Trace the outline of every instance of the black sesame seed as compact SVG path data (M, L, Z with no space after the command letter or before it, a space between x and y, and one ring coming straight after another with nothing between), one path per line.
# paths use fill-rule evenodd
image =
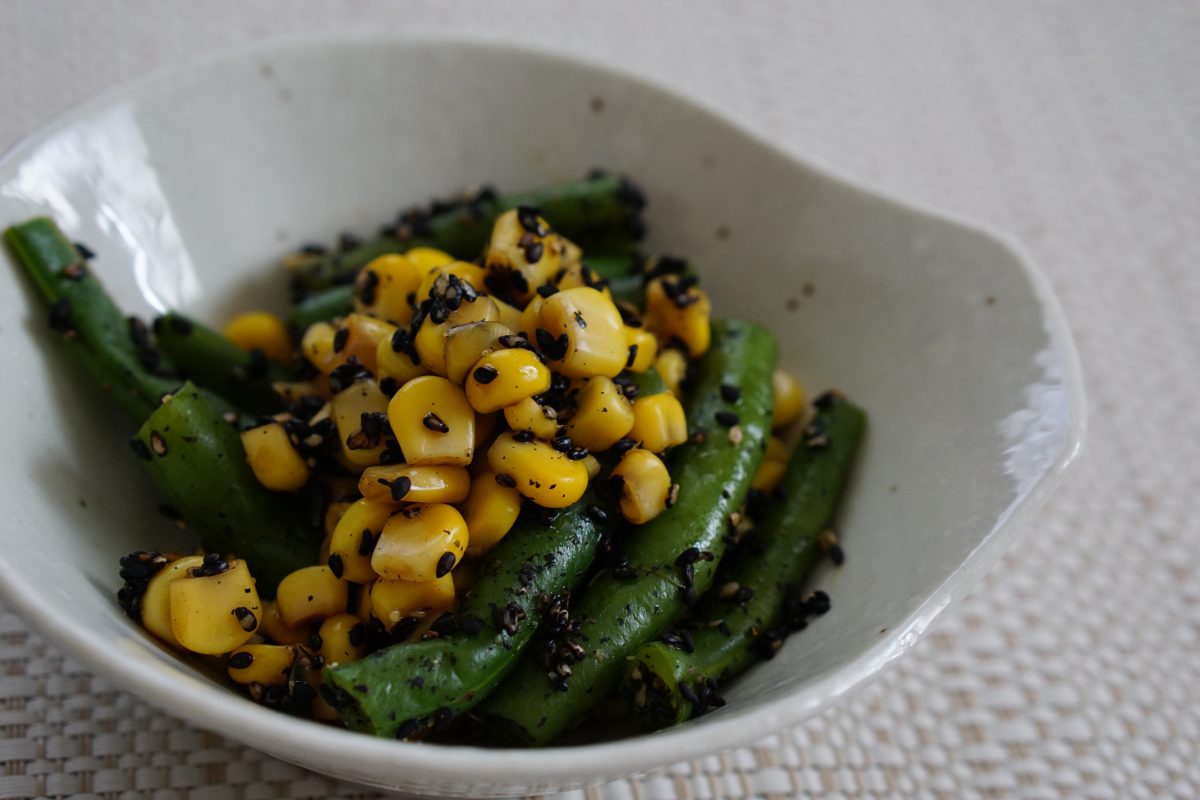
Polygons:
M726 402L733 403L739 402L741 395L741 391L738 387L728 384L722 384L720 387L720 392L721 396Z
M396 394L399 388L399 382L394 378L390 376L385 376L379 380L379 389L384 396L389 398Z
M622 455L629 450L636 446L637 442L629 437L623 437L614 444L612 448L616 455Z
M333 349L335 353L340 353L346 346L350 333L348 328L341 328L336 331L333 341Z
M358 550L359 555L364 556L370 555L374 548L376 540L373 533L368 529L363 529Z
M700 559L700 552L698 548L691 546L682 551L677 557L675 562L677 566L682 566L694 563Z
M360 622L354 625L348 632L348 640L351 646L356 647L360 647L365 643L366 631L364 624Z
M318 627L310 632L308 639L308 647L313 651L319 651L322 647L324 643Z
M829 555L831 560L834 565L839 566L843 565L845 561L845 554L841 544L834 544L829 549Z
M389 488L393 502L399 502L411 491L412 482L409 476L401 475L390 481L381 477L378 481Z
M518 442L523 443L528 443L534 441L534 436L532 432L527 430L524 430L513 433L513 439Z
M497 473L495 477L496 482L500 485L507 488L515 488L516 484L515 480L510 476L504 473Z
M232 612L243 630L248 632L253 631L257 628L258 624L257 618L251 610L245 607L239 606Z
M472 374L476 382L484 385L489 384L498 377L498 371L495 367L486 364L476 368Z
M436 566L436 577L441 578L450 573L456 563L457 557L453 552L445 552L439 559Z
M71 312L69 300L67 297L62 297L51 306L49 312L48 316L50 327L54 330L64 334L72 331Z
M536 291L542 298L547 298L557 293L560 290L552 283L547 283L538 287Z
M542 259L544 252L544 245L540 242L532 242L524 248L524 253L525 259L528 264L534 264L538 262Z
M638 351L638 344L631 344L629 347L627 360L625 366L626 369L631 369L636 360Z
M246 651L241 651L231 655L227 662L228 667L234 669L245 669L251 666L253 662L253 657L251 653Z
M340 580L342 578L344 571L344 565L342 557L338 554L335 553L330 555L328 559L328 567L335 577Z
M600 506L593 504L587 507L586 511L589 517L598 523L603 524L607 522L609 518L608 513Z
M518 222L524 230L537 235L543 235L547 232L540 222L538 209L530 206L517 206L517 213Z
M435 412L429 412L422 418L422 424L429 430L440 433L449 433L449 427Z
M84 244L79 242L74 242L73 245L76 252L80 258L86 261L94 259L95 255L94 251L92 250Z
M715 420L722 425L731 426L739 424L740 420L739 416L734 412L723 410L715 413Z
M167 317L168 323L173 330L181 335L187 335L191 333L193 329L193 323L187 318L176 314L172 314Z
M458 628L469 635L473 635L480 632L483 627L483 621L476 617L468 615L463 615L457 618Z

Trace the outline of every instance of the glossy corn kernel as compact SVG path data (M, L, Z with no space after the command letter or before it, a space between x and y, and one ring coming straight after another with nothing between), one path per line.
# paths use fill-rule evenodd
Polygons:
M445 338L444 357L446 368L446 377L455 384L462 385L467 379L470 372L481 358L504 347L500 342L501 338L514 334L514 330L498 322L475 322L456 326L447 330Z
M625 329L625 338L628 349L628 359L626 363L626 369L636 373L642 373L654 366L658 353L658 343L656 337L644 328L627 327Z
M439 614L453 606L455 594L454 582L450 574L441 578L426 582L418 582L380 579L373 584L370 591L371 613L390 629L402 620L409 617L419 619Z
M764 460L772 460L786 463L791 458L791 449L778 437L772 435L768 437L767 444L764 454Z
M246 459L260 484L273 491L295 492L307 482L310 471L308 465L292 443L283 425L279 423L271 423L242 431L241 437Z
M527 442L518 441L511 432L499 436L488 451L488 464L494 472L506 476L515 482L517 491L537 504L549 508L565 508L579 499L586 489L588 480L586 467L579 461L571 461L567 455L542 442L535 440Z
M637 398L633 403L634 424L627 435L647 450L658 453L687 441L688 437L687 423L684 410L680 402L671 393L662 393Z
M468 527L460 512L448 504L413 505L395 514L387 521L377 542L371 560L371 566L382 579L421 582L431 581L446 575L465 554L468 543Z
M295 660L295 650L292 646L275 644L245 644L232 651L226 660L227 674L236 683L244 685L255 683L262 685L280 685L288 682L292 666Z
M560 268L562 255L565 247L561 239L551 234L549 226L544 219L531 214L527 216L514 208L501 214L496 219L485 253L485 263L489 272L497 281L510 288L510 293L519 301L526 302L537 287L549 281Z
M285 363L290 362L293 354L293 345L286 324L276 315L262 311L252 311L236 315L225 327L223 333L233 343L246 350L258 349L268 358Z
M473 481L462 510L469 534L467 555L477 557L487 552L509 532L519 516L521 508L521 494L514 488L502 485L496 481L496 472L485 470L477 475Z
M419 363L419 358L415 361L410 353L405 350L403 346L397 349L399 339L380 340L376 346L375 361L376 365L375 372L377 380L382 381L386 378L390 378L398 387L417 377L428 374L428 370Z
M776 369L772 378L772 383L774 402L772 421L773 428L782 428L792 424L800 418L804 409L804 391L798 380L789 373L782 369Z
M523 310L506 302L493 298L495 299L498 314L497 321L514 331L521 331L521 322Z
M274 643L280 645L289 645L307 643L310 633L308 626L304 625L290 627L284 623L277 604L275 600L262 601L262 613L258 633L264 636Z
M198 555L178 558L163 566L149 581L141 599L141 622L146 629L157 637L174 646L180 646L172 631L170 611L170 583L185 576L187 572L203 563L203 557Z
M197 576L197 569L190 570L182 577L171 582L169 587L171 628L177 642L184 648L193 652L212 655L228 652L249 640L257 630L261 613L261 605L254 581L245 562L235 559L229 561L227 569L217 574Z
M331 534L327 564L332 560L334 576L340 571L342 580L359 584L368 583L377 577L371 566L371 557L376 539L394 509L392 504L379 503L365 498L351 504Z
M611 300L612 295L606 281L585 265L575 262L561 268L555 276L555 286L560 290L564 290L583 287L589 287L601 292L607 298Z
M707 351L711 338L711 305L706 293L694 285L688 286L687 279L671 276L653 279L646 287L646 326L656 334L660 342L669 342L675 339L682 341L687 348L690 357L695 358Z
M353 357L369 371L375 372L377 368L377 354L379 346L382 342L390 343L397 328L392 323L363 314L354 313L346 316L338 327L338 331L344 331L334 343L335 351L335 363L339 365Z
M476 559L468 559L461 563L451 574L455 593L459 596L463 595L471 589L474 584L479 572L479 566L480 562Z
M499 428L499 422L502 416L499 412L484 414L476 414L475 437L474 452L484 452L491 443ZM474 460L471 467L476 467L478 463Z
M543 297L535 294L522 311L520 319L519 330L529 342L536 342L536 331L541 325L541 311L545 301Z
M459 503L467 497L471 482L470 476L465 466L433 465L417 466L405 464L368 467L359 478L358 490L366 500L394 507L402 501L406 503Z
M335 422L341 449L341 457L352 466L363 467L378 464L390 438L387 434L384 416L389 408L388 400L374 380L364 377L336 394L332 400L332 415ZM364 415L367 415L368 425L364 428Z
M418 269L424 275L436 268L445 266L453 263L457 260L447 253L436 248L422 246L408 249L404 254Z
M687 358L683 352L675 348L661 349L655 361L655 368L667 389L676 396L681 396L681 386L686 377L688 366Z
M786 462L768 459L764 458L752 478L751 487L767 494L774 492L781 482L787 467Z
M338 523L352 504L348 502L332 502L327 505L323 523L323 529L327 536L331 536L335 529Z
M452 328L475 322L494 322L498 316L497 304L489 297L481 296L470 302L463 302L459 308L447 314L445 321L438 323L431 317L426 317L416 335L414 344L421 365L433 374L445 376L447 370L445 347L447 335Z
M328 566L312 566L299 569L284 577L277 588L276 603L283 623L289 627L295 627L319 619L324 619L346 611L348 599L348 582L338 579Z
M464 466L470 463L474 452L475 430L475 413L462 388L439 376L423 376L411 380L399 389L387 405L388 420L407 463L415 465L432 465L443 464Z
M590 454L581 461L584 465L588 475L589 481L594 479L601 473L601 465L598 459L594 456Z
M658 456L646 450L635 448L628 451L613 470L612 477L621 479L621 497L619 505L623 517L632 524L642 524L653 519L665 510L671 487L671 479L666 467Z
M629 433L635 423L635 418L632 404L614 383L608 377L596 377L587 381L576 397L576 410L566 425L566 432L576 444L597 452L608 449Z
M324 699L324 697L318 694L313 700L311 704L311 715L314 720L325 722L338 722L341 718L338 711Z
M542 364L534 353L525 349L500 349L483 356L469 373L465 385L467 399L478 413L490 413L544 392L550 388L551 380L550 370Z
M485 282L487 272L481 267L473 263L461 261L452 261L429 270L426 274L417 292L418 301L428 298L440 278L447 277L452 275L460 280L469 283L476 292L486 292Z
M370 598L370 593L374 580L356 587L351 610L353 611L360 620L366 623L370 623L372 612Z
M336 331L333 326L325 322L319 322L310 326L305 332L301 341L301 355L321 373L327 374L333 370L337 365L334 343Z
M409 297L415 294L427 270L413 259L411 254L388 254L380 256L368 263L359 273L356 280L354 294L355 311L386 320L398 325L409 325L414 310Z
M365 654L366 631L364 623L354 614L345 613L328 618L322 622L318 633L321 643L318 653L324 660L326 666L348 663L361 659Z
M557 344L565 335L566 341L565 353L555 349L544 353L555 370L569 377L615 376L625 368L629 353L625 338L624 325L618 310L612 301L595 289L583 287L558 292L545 300L540 313L541 326ZM538 339L543 351L548 349Z
M513 431L529 431L538 439L549 440L554 437L558 429L557 416L553 409L539 404L534 398L530 397L505 407L503 412L506 422Z

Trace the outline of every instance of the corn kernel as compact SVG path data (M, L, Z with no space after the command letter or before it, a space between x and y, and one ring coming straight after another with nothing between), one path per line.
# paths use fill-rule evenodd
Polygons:
M662 393L638 398L632 403L634 423L628 435L633 440L640 443L643 448L655 453L660 453L668 448L681 444L688 439L687 423L684 410L679 401L670 393Z
M277 588L276 602L282 621L288 627L295 627L319 619L324 619L346 611L348 599L348 582L338 579L327 566L310 566L293 571L282 580Z
M332 502L327 505L323 525L323 529L327 536L331 536L338 523L352 504L348 502Z
M477 362L486 355L504 348L500 341L501 337L512 335L514 330L498 322L474 322L456 326L447 330L445 338L444 357L446 368L446 377L455 384L462 385Z
M494 435L497 431L500 414L495 412L486 414L476 414L474 452L484 452L490 444Z
M588 377L598 375L614 377L624 369L629 355L624 333L624 324L614 303L598 291L587 286L558 292L545 300L540 313L541 326L556 340L565 335L566 339L565 354L556 360L551 353L546 354L558 372L569 377Z
M231 652L226 662L227 674L236 683L244 685L255 683L262 685L280 685L288 682L295 657L295 650L291 646L275 644L245 644Z
M266 637L272 642L279 645L290 645L306 643L309 639L310 633L308 626L304 625L289 627L284 623L275 600L267 600L262 602L262 613L258 632Z
M764 460L772 460L786 463L791 458L791 452L787 445L778 437L772 435L768 437L766 449L764 453Z
M417 291L417 298L421 300L428 298L439 278L453 276L468 283L478 292L482 292L486 290L485 284L486 272L483 268L473 263L461 261L454 261L429 270L423 278L420 286Z
M525 349L501 349L487 354L480 359L468 375L465 386L468 400L478 413L488 413L498 411L507 406L542 393L550 388L551 380L550 370L540 362L534 353Z
M558 287L560 291L568 289L577 289L582 286L588 286L599 292L612 301L612 290L608 288L607 282L593 271L591 267L576 262L563 267L554 275L554 285Z
M395 381L397 386L401 386L414 378L428 374L428 370L419 363L413 361L409 353L396 349L392 339L378 341L375 356L376 370L376 378L381 381L385 378L390 378Z
M593 480L601 473L601 465L598 459L593 455L590 454L581 461L584 465L587 472L589 481Z
M625 329L625 338L629 354L625 369L637 373L645 372L654 366L658 353L658 342L654 335L644 328L627 327Z
M535 294L525 307L521 314L519 326L520 332L531 342L536 342L536 329L541 326L541 311L545 301L542 296Z
M634 407L611 379L602 376L589 379L576 397L576 410L566 425L566 432L574 442L590 450L599 452L608 449L630 432L635 422Z
M309 467L291 441L283 425L276 422L245 430L241 434L241 439L246 455L246 459L260 484L273 491L291 492L300 489L309 479Z
M413 505L389 518L376 544L370 565L382 579L421 582L432 581L448 573L465 553L468 542L468 526L458 510L447 504Z
M498 316L497 304L490 297L480 296L470 302L463 302L456 310L449 312L444 322L435 323L431 317L426 317L415 337L414 344L421 365L433 374L446 375L445 345L448 332L455 327L473 322L494 322Z
M435 248L422 246L409 249L404 254L416 267L423 276L437 267L443 267L457 261L451 255Z
M340 454L345 461L354 466L363 467L378 464L388 443L386 426L382 426L382 418L371 416L367 420L376 420L379 427L375 429L364 429L364 415L386 414L390 403L374 380L365 377L357 381L334 396L332 400L332 414L336 425L341 449Z
M354 313L346 316L339 327L346 331L341 349L336 352L335 364L340 365L353 357L369 371L375 372L377 368L377 354L380 343L385 341L390 344L393 335L397 329L395 325L367 315Z
M471 481L470 475L465 467L444 465L420 466L402 464L370 467L362 473L358 486L359 491L365 499L394 507L402 501L406 503L455 503L463 501L467 496Z
M529 397L515 403L504 408L504 416L510 428L515 431L530 431L539 439L549 440L554 437L558 429L558 424L555 412L548 407L540 404L533 398ZM550 417L547 412L555 415Z
M450 574L441 578L426 582L380 579L373 584L370 591L370 601L372 614L381 621L389 630L407 616L419 619L431 616L435 617L452 606L455 595L454 583Z
M245 562L235 559L229 561L226 571L213 575L195 576L195 569L169 584L171 628L176 640L183 648L197 653L213 655L227 652L243 644L253 636L258 627L261 614L261 605L253 579Z
M459 596L464 594L471 589L478 575L480 562L476 559L467 559L457 566L451 574L455 593Z
M804 391L798 380L789 373L782 369L776 369L773 375L772 382L774 401L772 425L776 429L785 427L793 423L800 418L804 409Z
M786 471L787 463L764 458L752 479L751 487L767 494L774 492L779 485Z
M665 343L677 338L687 346L690 357L695 358L707 351L711 337L710 315L711 305L707 294L696 286L687 286L687 279L673 276L665 276L650 281L646 290L646 326L656 334L660 342Z
M333 370L338 364L337 355L334 350L335 328L327 322L318 322L310 326L304 333L301 343L301 352L304 358L322 373L327 374Z
M328 667L360 660L365 654L366 631L363 622L353 614L346 613L331 617L323 621L318 632L321 642L319 653Z
M655 368L667 389L677 397L681 396L681 386L686 377L688 366L687 357L677 348L665 348L660 351L655 361Z
M579 499L584 493L588 481L586 467L579 461L571 461L567 455L540 441L520 442L510 432L499 436L488 451L488 464L494 472L506 475L515 481L517 490L524 496L541 506L551 508L565 508Z
M621 499L618 503L623 517L632 524L643 524L653 519L665 510L671 486L671 479L666 467L658 456L646 450L635 448L628 451L613 470L612 476L622 479Z
M375 540L394 509L393 505L380 503L364 498L352 503L336 526L330 539L329 555L326 560L336 555L341 565L341 578L349 582L361 584L370 582L377 577L371 566L371 554Z
M410 254L386 254L373 259L358 273L354 294L355 310L406 327L412 319L413 309L408 296L416 292L427 270L413 260Z
M293 353L293 345L286 324L276 315L263 311L252 311L237 315L226 325L223 332L226 337L236 345L246 350L259 349L266 357L282 363L290 363Z
M188 571L203 564L203 557L198 555L178 558L163 566L149 581L141 599L141 621L144 627L157 637L174 646L180 646L172 631L170 612L170 584L174 581L185 577Z
M470 491L463 507L463 513L469 534L467 554L475 558L485 553L505 536L516 522L521 510L521 496L517 489L500 485L496 480L496 472L486 470L477 475L471 484Z
M421 376L410 381L400 388L387 405L388 420L407 462L414 465L468 465L473 458L475 435L475 413L462 389L445 378L436 376Z
M485 253L485 264L492 277L510 288L510 293L521 302L526 302L537 287L549 281L559 268L565 246L559 238L551 234L548 224L540 216L536 221L536 230L527 230L521 223L517 209L501 213L496 220Z
M496 299L496 304L498 312L497 321L514 331L520 330L523 310L500 300Z

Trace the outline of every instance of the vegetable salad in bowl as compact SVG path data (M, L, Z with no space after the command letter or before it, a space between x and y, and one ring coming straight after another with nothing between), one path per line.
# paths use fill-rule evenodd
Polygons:
M170 648L214 660L253 701L381 736L541 746L596 715L626 717L649 729L675 724L723 705L721 687L829 608L829 596L803 586L817 559L843 560L832 522L866 426L864 412L835 390L807 402L796 379L778 369L775 337L756 322L712 317L710 299L686 260L638 254L645 200L629 180L597 172L582 180L510 196L486 189L405 212L368 242L346 234L333 250L310 245L284 259L293 287L290 319L259 311L235 315L220 332L175 311L146 324L120 312L90 269L91 251L64 238L51 219L37 218L7 229L5 240L48 309L50 326L131 420L131 447L164 499L163 511L197 537L197 552L136 551L121 557L118 602L131 618Z

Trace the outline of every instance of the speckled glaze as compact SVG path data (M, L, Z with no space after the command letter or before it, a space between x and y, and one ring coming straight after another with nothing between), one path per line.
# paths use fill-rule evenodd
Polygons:
M491 796L568 788L743 744L814 713L872 677L914 643L938 614L992 566L1078 453L1084 428L1080 370L1061 312L1044 279L1012 243L979 227L904 205L794 160L715 112L632 77L559 57L463 41L336 40L265 44L122 87L77 108L22 143L0 163L0 224L46 213L99 253L94 269L127 310L145 315L176 306L213 322L245 307L280 307L285 280L275 263L280 253L307 240L331 240L341 228L370 232L406 204L484 181L516 189L579 175L596 164L633 175L648 189L651 238L646 248L688 254L699 267L719 313L761 319L780 336L784 361L813 389L839 386L872 412L872 427L840 525L848 563L817 578L833 597L833 611L730 687L727 707L675 730L541 752L476 749L379 740L282 716L248 702L157 645L123 617L113 600L118 555L134 548L180 546L181 534L154 512L157 500L123 442L135 427L89 393L85 378L50 334L31 290L7 261L0 277L5 463L0 498L8 512L0 528L0 591L41 632L91 668L178 716L296 763L334 776L417 794Z

